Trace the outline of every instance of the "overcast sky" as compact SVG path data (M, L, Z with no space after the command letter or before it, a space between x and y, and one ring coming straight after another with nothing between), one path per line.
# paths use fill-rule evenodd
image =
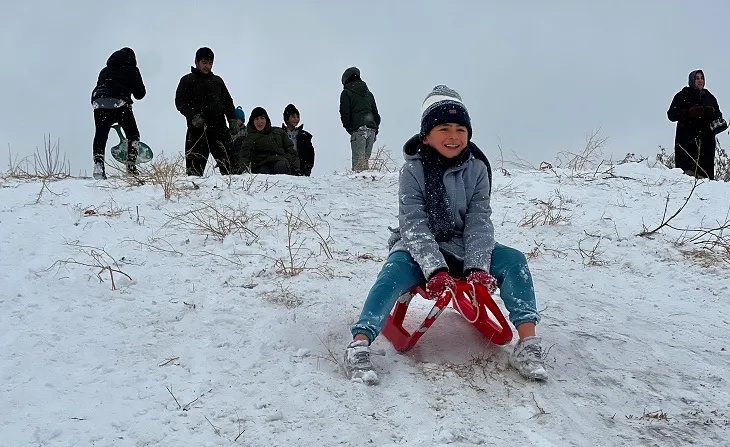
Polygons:
M608 139L606 151L621 157L629 151L653 156L659 144L672 149L674 126L665 116L673 95L686 85L689 72L700 67L705 71L708 89L715 94L726 117L730 112L730 65L727 28L730 0L618 0L606 2L571 0L504 2L488 1L374 0L356 3L338 0L286 1L143 1L105 2L82 0L63 2L24 0L0 5L0 27L3 67L0 71L0 145L18 155L32 154L43 142L44 132L58 138L74 172L91 170L94 127L90 96L99 72L112 52L127 45L135 50L148 95L133 106L143 140L157 152L180 153L184 147L185 121L173 104L179 78L190 71L196 48L209 45L215 53L213 71L224 79L236 103L248 113L257 105L266 108L275 126L281 124L283 108L291 101L300 109L303 126L313 133L316 152L314 176L350 167L349 137L339 122L338 108L342 71L352 65L359 67L377 101L383 119L377 144L385 144L402 160L401 145L419 129L421 101L435 84L445 84L460 92L471 115L475 141L493 161L499 158L497 144L500 139L507 158L518 156L537 165L542 160L553 162L558 152L581 150L587 132L599 127ZM0 172L7 169L7 156L0 156ZM119 141L112 134L107 147ZM720 140L730 147L726 133Z

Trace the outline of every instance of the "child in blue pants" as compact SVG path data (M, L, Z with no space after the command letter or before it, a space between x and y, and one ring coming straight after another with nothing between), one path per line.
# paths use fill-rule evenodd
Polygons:
M390 254L367 298L359 319L352 327L353 340L346 348L344 366L349 378L375 384L378 380L370 359L370 345L380 333L398 297L425 282L427 292L435 298L448 289L456 290L456 278L466 278L468 282L483 284L491 294L499 287L501 297L520 338L508 362L524 377L537 380L547 380L542 353L541 339L535 335L535 326L539 321L532 280L525 256L519 251L495 242L490 203L491 173L487 158L471 140L472 130L468 112L457 92L439 84L426 98L422 106L421 131L404 144L405 163L400 172L399 185L399 225L389 240Z

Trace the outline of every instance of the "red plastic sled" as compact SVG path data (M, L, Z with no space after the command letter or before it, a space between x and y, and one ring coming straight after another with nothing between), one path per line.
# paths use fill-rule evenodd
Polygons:
M501 345L509 343L512 339L513 333L511 327L485 287L480 284L471 285L464 280L458 280L455 296L449 290L437 298L433 307L419 328L411 334L402 325L411 299L417 294L428 299L432 299L425 290L423 286L419 286L399 298L381 333L392 343L395 349L401 352L406 351L413 347L421 337L450 303L466 320L472 324L493 343ZM495 318L489 317L490 312ZM475 293L475 300L471 299Z

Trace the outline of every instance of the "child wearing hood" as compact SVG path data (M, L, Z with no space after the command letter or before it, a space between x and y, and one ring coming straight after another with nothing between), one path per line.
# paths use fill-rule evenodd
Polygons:
M256 107L251 112L247 126L247 134L243 143L239 164L245 167L244 172L263 174L277 174L298 175L300 170L300 164L298 155L291 140L281 128L272 127L267 111L261 107Z
M472 130L469 114L458 93L443 84L435 87L423 102L420 133L411 138L404 146L406 162L399 172L399 226L390 237L388 257L368 295L358 321L350 328L354 339L345 350L344 368L349 378L367 383L377 383L378 379L370 359L370 346L381 331L397 299L420 284L426 283L426 291L432 297L438 297L448 289L456 290L456 278L467 278L468 283L481 283L491 294L498 288L512 323L517 329L519 339L508 361L524 377L535 380L547 380L540 337L536 336L535 328L540 319L537 309L532 279L524 253L495 242L490 203L491 172L487 158L471 140Z
M137 65L136 54L128 46L114 52L108 59L105 67L100 71L97 83L92 93L91 100L94 112L95 132L93 143L93 159L94 163L93 174L93 179L106 179L105 166L105 151L109 133L113 124L118 123L122 128L128 141L126 168L128 173L136 175L137 169L136 162L139 148L140 134L132 108L133 101L132 96L139 101L146 96L146 89Z

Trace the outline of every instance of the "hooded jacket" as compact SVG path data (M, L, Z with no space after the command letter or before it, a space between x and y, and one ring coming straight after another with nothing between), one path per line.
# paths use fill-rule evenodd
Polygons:
M247 126L247 135L243 143L241 157L244 164L251 166L251 172L256 173L262 165L268 164L281 160L286 160L289 164L291 170L291 174L297 175L300 170L300 164L298 155L291 140L284 130L280 128L271 126L271 122L267 112L262 107L257 107L251 112ZM266 119L266 124L263 130L257 130L254 124L255 117L264 116Z
M491 218L490 194L491 190L491 169L488 161L479 148L472 142L467 143L472 155L463 164L446 169L443 179L454 220L453 236L448 240L438 243L428 226L429 218L426 208L426 196L424 168L419 148L422 143L419 136L415 134L403 147L406 162L400 171L399 184L399 225L397 229L391 229L392 233L388 242L390 254L397 251L407 251L421 269L427 280L436 270L449 268L444 253L463 262L463 270L480 269L489 272L492 254L495 245L494 228Z
M130 48L125 47L114 52L108 59L105 67L100 71L96 87L92 90L91 102L104 98L121 100L129 104L133 102L131 96L133 95L135 99L140 100L144 98L146 94L146 89L137 65L136 57L134 51Z
M353 67L351 67L343 73L342 81L343 85L343 90L340 96L340 115L342 124L346 131L351 134L360 127L365 126L378 132L381 120L375 100L366 83L360 79L359 71Z

